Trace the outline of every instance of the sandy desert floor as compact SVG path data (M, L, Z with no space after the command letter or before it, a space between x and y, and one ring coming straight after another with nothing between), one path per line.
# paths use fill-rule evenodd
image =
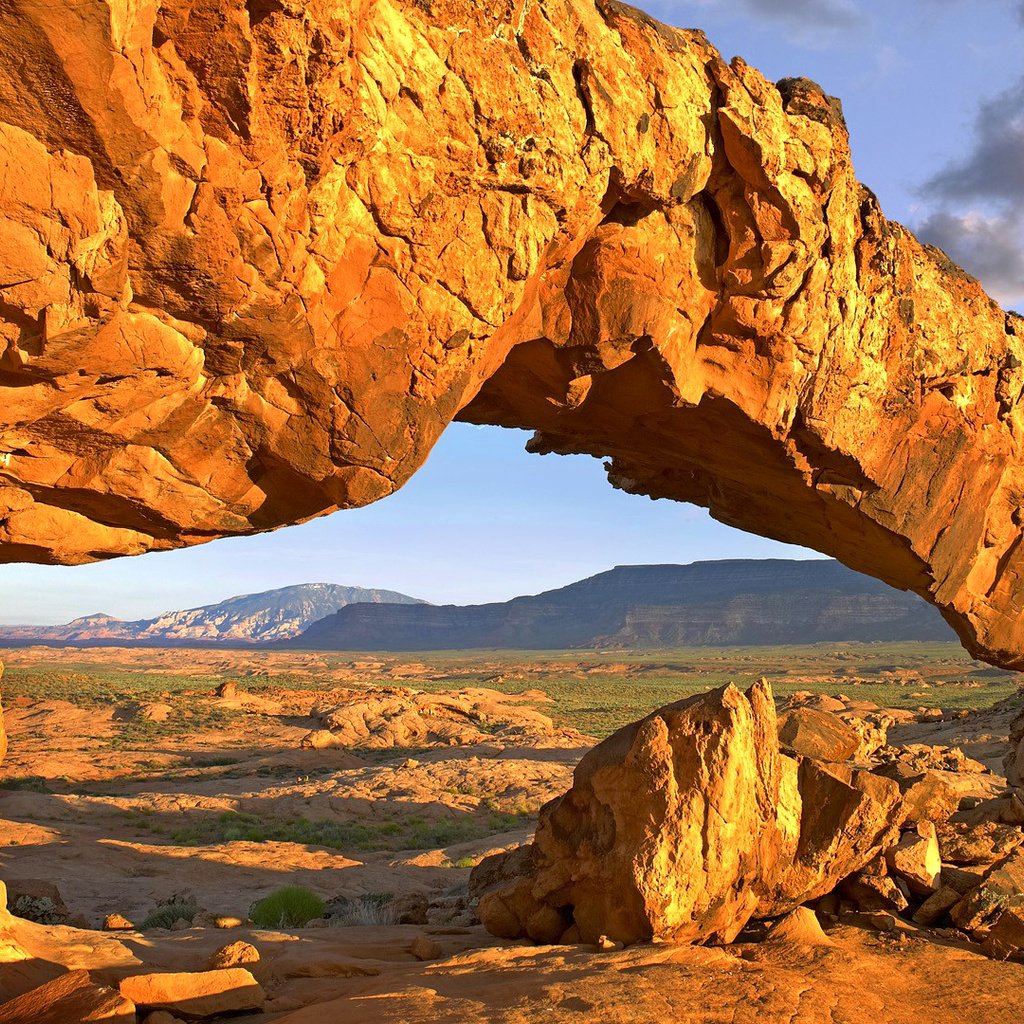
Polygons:
M198 970L220 945L242 938L259 948L255 973L269 993L265 1011L251 1020L375 1022L581 1020L583 1014L610 1021L970 1022L1019 1020L1024 966L987 960L972 944L924 934L912 926L891 934L839 923L829 928L829 944L743 943L719 949L647 946L603 953L589 947L540 947L496 940L475 923L467 890L469 870L483 856L528 840L540 805L569 788L573 766L594 741L581 728L616 722L599 717L643 694L632 715L750 669L747 652L720 653L687 676L687 659L617 659L608 671L599 657L435 657L417 663L365 658L340 663L319 655L208 651L51 651L37 648L3 652L9 752L0 776L0 876L13 885L34 879L56 882L75 928L17 923L17 940L35 959L0 968L0 996L6 998L38 983L48 970L84 967L110 983L139 970ZM780 690L884 696L895 706L915 709L891 734L893 742L952 745L991 768L995 792L1010 716L982 709L1015 689L1016 677L972 663L951 644L887 650L775 652ZM420 745L314 749L307 744L329 708L353 689L469 690L479 732ZM104 916L117 913L138 925L154 908L185 892L209 916L244 920L253 902L284 884L297 884L366 912L357 922L274 932L242 926L101 932ZM418 898L418 924L395 924L372 909L390 897ZM427 963L410 950L421 935L437 944ZM239 681L235 696L217 696L214 687L230 678ZM938 714L947 702L961 715ZM982 711L962 712L971 698Z

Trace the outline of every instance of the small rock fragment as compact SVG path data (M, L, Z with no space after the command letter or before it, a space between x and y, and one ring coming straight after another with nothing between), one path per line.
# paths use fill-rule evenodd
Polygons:
M1003 911L989 933L983 944L983 951L992 958L1002 960L1024 958L1024 910L1017 907Z
M103 931L123 931L136 929L134 923L122 915L117 913L107 914L104 920L103 927Z
M415 938L410 947L410 951L415 958L421 961L427 961L439 959L442 955L442 950L439 944L434 940L424 935L420 935Z
M905 833L896 847L887 852L886 858L888 866L893 875L905 882L913 893L922 896L929 896L939 888L942 867L935 827L930 821L924 820L918 822L914 830Z
M213 953L209 959L208 964L209 969L214 970L224 969L259 962L260 954L257 948L248 942L238 940L222 947Z
M913 916L914 923L924 926L933 925L952 909L961 898L962 894L950 886L942 884L939 889L925 900Z
M824 946L833 944L821 927L816 913L808 907L800 907L787 915L777 920L770 926L765 941L811 946Z

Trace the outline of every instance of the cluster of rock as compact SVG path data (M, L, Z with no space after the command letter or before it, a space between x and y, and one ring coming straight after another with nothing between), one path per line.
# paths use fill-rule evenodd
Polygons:
M824 914L890 914L881 925L897 929L899 916L932 926L945 922L1003 956L1024 948L1024 830L1004 820L1015 791L988 799L962 795L945 766L952 762L983 773L985 767L943 747L933 752L931 765L921 745L906 751L887 745L885 716L855 717L802 705L778 715L770 687L763 679L744 694L733 685L668 706L617 732L587 754L577 766L571 790L541 809L534 843L483 860L470 878L482 922L496 936L551 942L732 942L751 920L774 919L808 903Z
M261 958L257 949L247 942L233 942L217 950L200 971L141 972L125 976L115 983L109 977L102 980L85 970L62 971L43 983L31 987L0 1004L0 1021L6 1024L86 1024L93 1021L154 1024L176 1024L182 1020L200 1020L262 1009L268 996L252 971ZM14 965L32 958L13 941L0 946L0 963ZM10 933L11 919L5 907L5 889L0 882L0 930Z
M127 1024L180 1024L191 1021L210 1021L250 1014L274 1014L306 1004L303 996L281 991L289 980L379 974L379 968L333 951L318 955L307 948L291 955L273 941L267 949L265 932L249 930L245 938L227 942L209 952L210 947L181 947L185 954L141 963L135 954L141 947L132 942L132 949L109 944L102 955L64 968L62 960L40 961L39 927L19 921L5 909L5 888L0 882L0 1024L89 1024L100 1021ZM433 935L446 934L446 929L405 930L397 939L399 960L433 961L443 956L443 946ZM426 924L428 902L423 896L388 897L390 916L386 921L351 923ZM131 922L110 915L110 930L133 929ZM342 916L344 900L333 901L333 916ZM90 942L94 952L100 938L94 935ZM308 926L327 927L327 919ZM90 963L88 969L75 969L81 963Z
M550 718L528 704L550 699L535 689L515 696L483 687L431 693L397 686L335 691L331 703L313 708L311 713L321 726L303 737L302 745L313 749L362 747L367 748L458 746L514 741L519 745L576 737L585 742L586 738L570 730L557 729Z

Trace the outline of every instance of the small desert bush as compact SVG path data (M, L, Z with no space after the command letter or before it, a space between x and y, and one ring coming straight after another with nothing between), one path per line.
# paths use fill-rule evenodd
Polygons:
M171 929L178 920L184 920L190 923L199 911L198 904L192 899L179 900L172 898L172 900L158 906L142 921L141 930L147 930L157 928Z
M13 915L23 919L46 925L57 925L66 924L68 920L67 914L58 908L50 898L45 896L34 896L25 894L15 898L10 907L10 911Z
M289 886L279 889L253 904L249 911L249 916L254 923L262 927L277 928L275 927L289 928L302 927L312 920L322 917L325 909L324 901L312 891L299 886Z
M352 899L334 902L331 917L332 922L344 926L376 926L397 924L398 914L393 902L393 895L389 893L369 893Z

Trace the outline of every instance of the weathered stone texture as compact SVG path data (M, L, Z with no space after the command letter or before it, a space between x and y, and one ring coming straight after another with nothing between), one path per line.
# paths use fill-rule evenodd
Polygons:
M537 429L534 449L609 457L612 484L640 494L698 502L727 524L833 553L851 566L934 600L975 654L1006 665L1024 665L1024 617L1020 613L1024 321L1000 310L971 278L882 215L872 194L855 180L840 105L804 79L772 84L740 60L727 65L701 34L665 28L613 0L248 0L59 0L44 4L14 1L0 9L0 559L73 563L263 530L382 498L409 479L452 418Z
M573 941L597 942L601 936L625 943L658 939L676 942L732 941L751 918L774 918L823 896L899 840L904 811L897 784L860 768L780 754L775 706L770 687L762 680L745 694L731 685L666 707L612 735L584 756L575 770L572 789L541 809L534 844L485 860L472 872L470 888L479 895L479 917L492 933L509 938L523 935L539 942L555 942L569 933Z

